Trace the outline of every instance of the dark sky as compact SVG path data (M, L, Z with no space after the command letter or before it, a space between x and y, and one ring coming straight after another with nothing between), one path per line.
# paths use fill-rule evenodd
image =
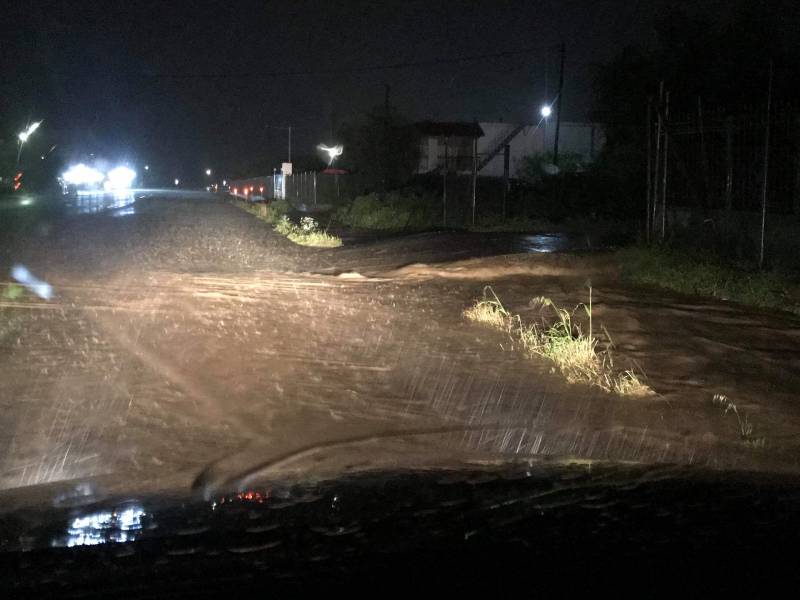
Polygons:
M564 118L570 121L588 118L591 65L607 60L624 45L651 39L653 16L675 2L655 0L597 1L558 0L353 2L207 2L162 1L34 2L18 3L3 12L2 109L4 129L30 117L46 119L39 144L57 140L74 155L92 150L111 158L159 164L163 172L190 179L209 166L221 174L243 159L263 159L278 166L285 154L285 131L264 128L267 123L295 126L294 154L309 154L317 143L328 138L332 122L339 123L383 101L384 85L391 85L391 103L412 119L533 121L544 94L547 70L552 96L557 80L557 44L563 39L567 48ZM358 70L365 67L498 53L523 49L532 51L481 60L393 69ZM706 2L705 8L724 12L725 2Z

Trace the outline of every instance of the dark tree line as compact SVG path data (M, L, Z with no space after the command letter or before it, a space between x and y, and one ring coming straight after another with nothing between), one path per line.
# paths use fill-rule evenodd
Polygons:
M775 65L774 98L794 102L800 93L800 53L792 35L792 23L798 24L798 9L791 3L757 3L748 0L730 4L729 14L710 17L680 9L672 9L654 20L654 42L649 46L630 46L623 49L608 63L597 69L593 84L593 119L606 125L607 143L598 163L598 169L616 179L622 193L620 200L627 200L633 210L643 195L646 149L646 114L648 98L657 96L660 82L670 91L671 112L688 112L694 109L700 97L704 106L722 108L734 113L740 108L765 104L770 61Z

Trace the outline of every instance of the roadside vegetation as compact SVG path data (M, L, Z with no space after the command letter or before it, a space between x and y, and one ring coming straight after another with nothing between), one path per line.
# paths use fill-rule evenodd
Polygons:
M382 199L378 194L373 193L357 197L349 204L340 208L336 214L336 220L343 225L354 228L362 229L392 231L411 230L415 231L434 228L434 216L432 207L437 205L437 201L427 195L404 191L396 191L385 194Z
M661 247L636 247L622 250L617 253L624 278L631 282L673 290L685 294L711 297L768 309L775 309L800 314L800 299L797 295L798 284L788 276L775 272L758 272L727 263L709 253Z
M236 199L232 203L273 226L273 230L280 234L285 236L291 241L300 245L315 247L342 247L342 241L339 237L322 230L316 220L311 217L303 217L298 225L294 223L289 219L288 213L291 205L285 200L277 200L269 204L261 203L251 203Z
M552 362L554 370L559 371L569 383L583 383L598 387L608 392L628 396L645 396L653 393L634 369L620 370L615 367L612 354L612 344L607 333L608 342L605 348L600 349L600 340L594 336L592 316L591 289L589 304L580 304L571 311L557 306L548 298L538 297L531 300L531 305L541 309L542 317L539 323L525 324L520 317L509 312L491 288L484 288L484 297L462 313L467 319L507 332L513 343L530 357L542 357ZM588 332L584 332L575 315L581 311L588 320Z
M299 225L292 223L288 217L284 215L275 225L274 230L283 235L293 242L300 245L316 247L338 247L342 246L342 240L337 236L330 234L325 231L320 229L317 221L310 217L303 217Z
M766 440L762 437L756 437L754 433L754 426L746 414L740 412L736 404L726 396L721 394L715 394L711 402L723 411L723 415L731 414L734 415L737 421L739 435L741 439L745 444L754 448L764 447Z

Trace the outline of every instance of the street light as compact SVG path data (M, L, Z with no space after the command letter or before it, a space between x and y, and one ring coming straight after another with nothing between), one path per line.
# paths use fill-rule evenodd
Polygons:
M547 118L551 116L552 112L552 106L547 104L546 104L541 107L540 112L540 113L543 118Z
M18 134L18 154L16 163L18 168L20 162L22 147L23 145L29 138L39 127L42 123L42 121L39 121L32 123L23 131Z
M343 145L338 145L330 147L320 143L317 147L322 151L328 154L328 166L332 165L333 161L337 158L342 155L343 151Z
M208 167L205 171L206 176L211 176L212 172L213 171L209 168Z
M33 132L34 132L38 129L42 122L43 121L39 121L33 123L29 125L25 131L19 133L18 136L20 143L25 143Z
M144 170L149 171L149 165L145 165L144 168Z
M179 185L180 181L178 178L175 178L174 181L174 185L177 186Z

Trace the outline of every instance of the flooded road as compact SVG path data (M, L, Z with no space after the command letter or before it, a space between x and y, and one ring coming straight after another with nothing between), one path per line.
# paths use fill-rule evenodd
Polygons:
M800 412L794 400L800 371L798 326L788 319L625 288L607 258L557 253L578 248L580 236L437 233L357 243L326 251L300 247L271 232L262 222L218 198L204 195L144 194L125 204L125 199L81 200L6 231L1 256L3 273L21 263L55 290L51 300L20 292L9 278L2 283L0 434L0 489L81 478L112 478L136 488L170 481L187 486L206 464L234 454L250 459L339 437L442 428L455 430L448 443L503 456L554 456L587 459L701 464L724 468L796 469ZM614 335L616 361L636 361L657 393L649 398L625 399L583 385L567 385L545 362L521 355L504 333L466 322L461 315L489 283L512 311L533 320L529 299L543 294L568 307L584 300L589 279L595 290L595 315ZM743 443L732 415L723 415L711 401L716 392L733 397L766 441L757 449ZM745 326L750 333L746 341L736 338Z

